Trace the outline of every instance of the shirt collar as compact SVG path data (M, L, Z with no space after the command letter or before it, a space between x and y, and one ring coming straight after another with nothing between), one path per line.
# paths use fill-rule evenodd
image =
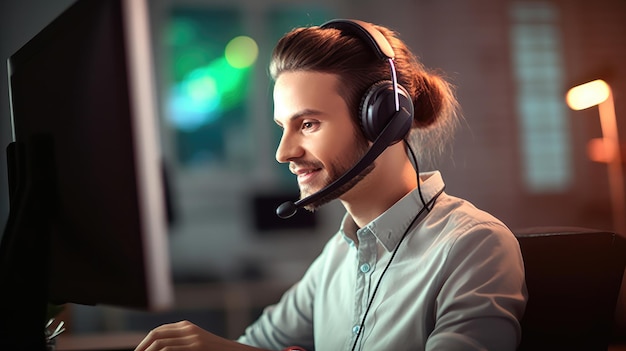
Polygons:
M350 245L354 245L354 243L347 233L355 237L358 230L369 230L381 243L387 251L392 251L400 240L417 213L424 207L417 187L398 201L390 208L368 224L363 228L359 229L348 212L344 217L340 229L343 236ZM420 173L420 178L422 182L420 186L422 195L426 203L430 206L432 206L431 202L443 189L445 185L439 170L430 172Z

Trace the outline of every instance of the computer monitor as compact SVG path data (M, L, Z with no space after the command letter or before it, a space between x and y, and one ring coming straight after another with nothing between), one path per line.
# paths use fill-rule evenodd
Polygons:
M172 305L173 295L169 259L163 161L159 141L157 109L147 0L79 0L68 8L8 59L9 87L13 141L8 147L10 214L3 234L0 255L0 329L0 346L9 339L24 338L35 328L33 346L39 348L45 321L41 314L41 302L109 305L146 310L162 310Z

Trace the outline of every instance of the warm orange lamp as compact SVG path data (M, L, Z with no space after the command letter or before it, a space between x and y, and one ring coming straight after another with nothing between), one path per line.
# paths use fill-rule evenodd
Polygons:
M622 236L626 236L626 205L622 161L613 96L610 86L604 80L596 80L570 88L566 96L567 105L574 110L581 110L597 105L599 109L602 136L600 140L594 139L589 146L591 160L607 163L614 228L613 229Z

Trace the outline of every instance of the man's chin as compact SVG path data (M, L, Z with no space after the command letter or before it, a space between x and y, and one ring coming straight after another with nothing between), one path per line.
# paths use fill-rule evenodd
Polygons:
M314 212L324 205L337 198L343 193L340 188L336 190L331 192L325 195L326 196L319 197L314 201L307 205L302 207L310 212ZM301 199L303 199L316 194L320 191L313 192L301 193Z
M322 188L321 188L317 190L313 191L309 188L305 189L301 189L300 194L300 200L307 198L310 196L317 194ZM303 208L311 212L315 212L323 203L320 202L321 199L317 199L317 200L310 204L303 206Z

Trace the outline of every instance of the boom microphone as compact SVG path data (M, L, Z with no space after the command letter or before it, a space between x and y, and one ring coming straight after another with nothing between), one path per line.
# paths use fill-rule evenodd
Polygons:
M319 191L295 202L289 201L283 203L276 209L276 213L280 218L285 219L292 217L298 209L314 202L326 196L345 184L358 175L378 157L388 146L404 137L404 131L409 130L412 122L412 114L403 107L395 113L391 119L379 135L374 141L367 153L350 169L340 177Z

